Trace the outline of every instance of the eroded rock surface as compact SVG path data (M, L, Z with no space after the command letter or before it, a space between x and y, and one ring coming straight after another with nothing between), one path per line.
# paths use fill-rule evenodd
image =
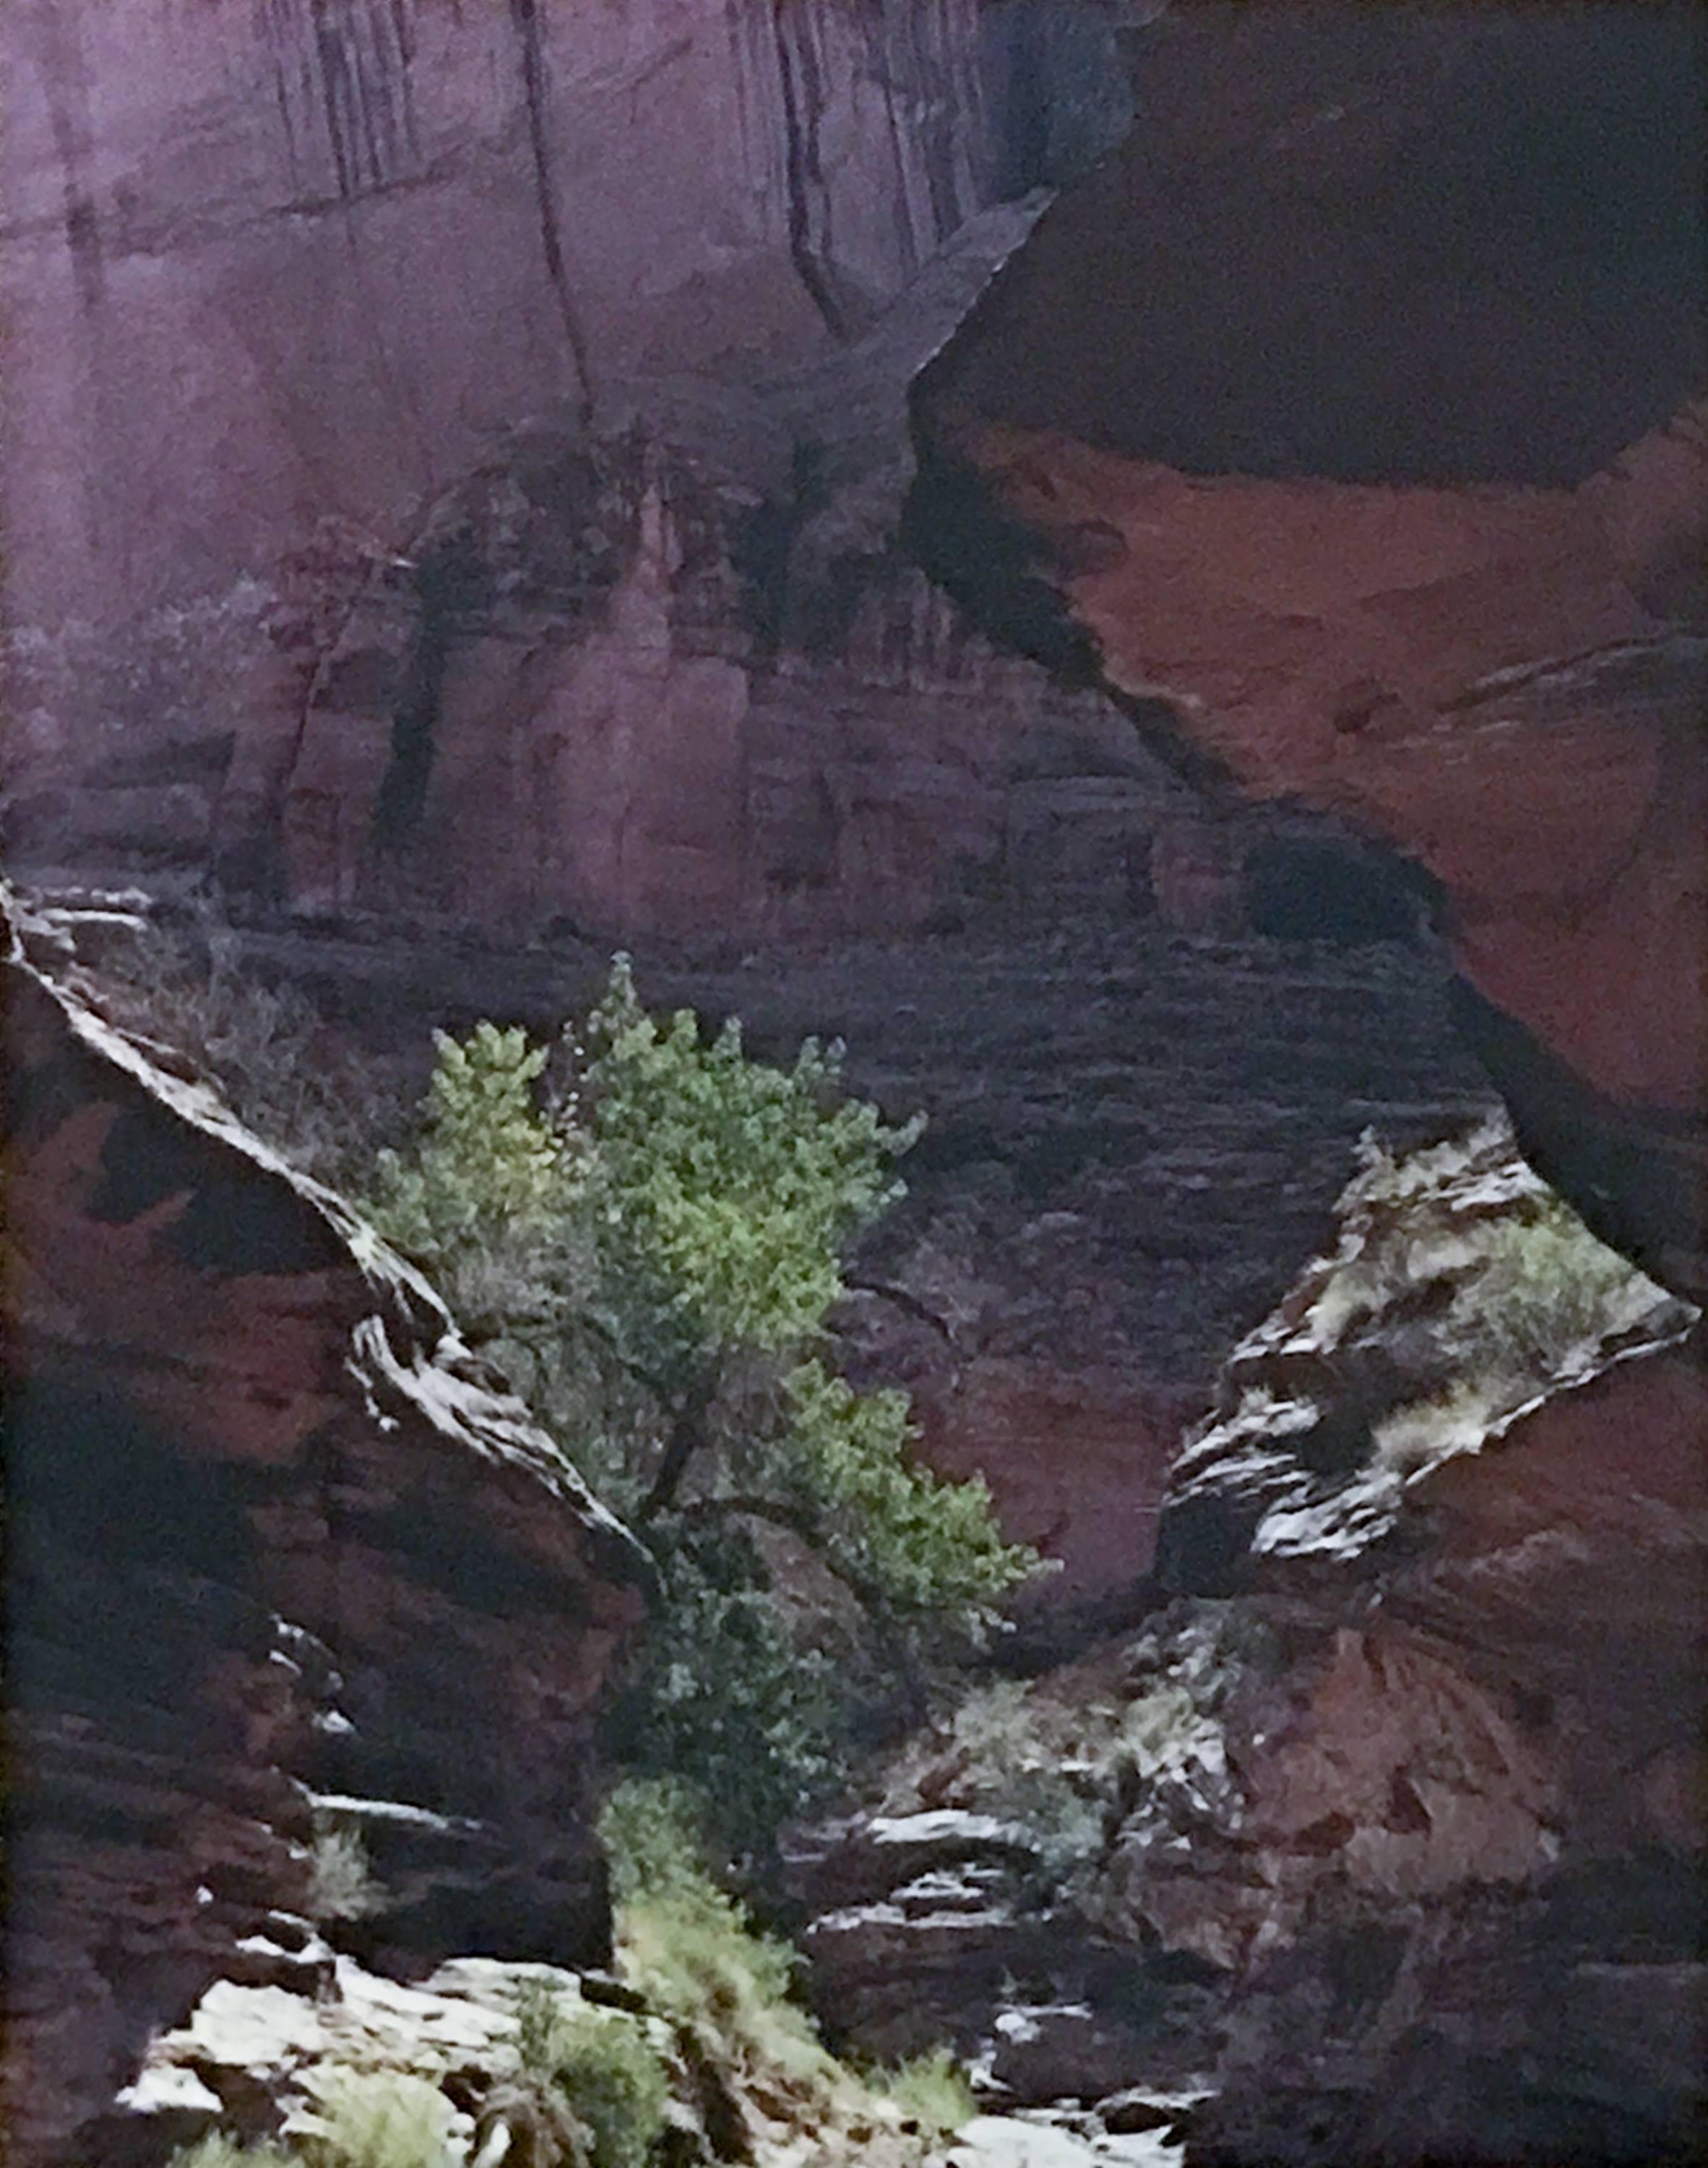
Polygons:
M416 2128L436 2126L442 2140L433 2163L571 2168L599 2149L588 2123L544 2072L550 2026L618 2027L653 2054L666 2091L659 2149L684 2168L729 2161L790 2168L810 2160L829 2168L944 2168L940 2149L901 2107L795 2040L795 2057L720 2037L714 2024L653 2006L644 1993L607 1974L481 1958L453 1958L410 1985L387 1979L321 1947L321 1978L289 1989L218 1980L179 2026L153 2041L142 2068L93 2136L104 2168L160 2161L171 2141L217 2128L236 2138L312 2139L353 2095L413 2101Z
M1698 19L1691 10L1436 10L1424 17L1333 6L1233 18L1217 8L1174 10L1145 47L1141 89L1157 121L1058 205L920 387L924 479L915 529L935 566L993 624L1139 700L1169 704L1173 742L1205 778L1321 808L1400 853L1430 877L1467 991L1466 1018L1514 1109L1527 1149L1608 1235L1683 1289L1701 1289L1704 614L1700 568L1705 507L1700 313L1679 305L1700 284Z
M1408 1145L1465 1125L1491 1106L1487 1081L1453 1036L1439 970L1429 950L1401 942L1221 941L1083 923L1047 933L1011 928L909 940L853 939L817 951L635 943L636 978L648 1005L742 1018L745 1043L757 1057L787 1062L809 1033L846 1039L850 1086L899 1119L926 1110L927 1129L903 1166L909 1192L853 1263L838 1333L855 1375L911 1391L931 1460L949 1474L985 1473L1005 1526L1062 1565L1024 1597L1026 1631L1069 1647L1111 1612L1130 1616L1136 1580L1148 1570L1164 1482L1182 1423L1204 1412L1220 1359L1286 1289L1299 1257L1323 1245L1364 1129ZM485 1015L550 1036L598 997L610 961L603 944L556 938L524 949L262 927L221 933L222 970L268 985L281 978L309 989L331 1034L380 1056L395 1079L398 1055L430 1060L429 1025L463 1031ZM126 938L119 912L62 908L79 943L114 962ZM146 986L125 1013L151 1012Z
M363 1943L383 1965L409 1969L457 1947L557 1958L597 1958L609 1932L602 1870L588 1827L591 1716L606 1675L644 1607L638 1553L520 1406L472 1363L436 1298L330 1194L287 1170L197 1087L179 1081L15 953L6 964L7 1210L3 1330L8 1539L6 2131L19 2164L54 2157L122 2082L153 2027L175 2022L215 1977L297 1984L315 1968L277 1922L315 1902L313 1840L324 1794L367 1830L377 1887L367 1894Z
M1132 118L1115 19L1099 0L653 0L596 19L554 0L519 0L465 17L422 0L225 0L193 20L165 0L93 23L56 0L34 0L7 20L8 225L0 257L17 354L5 467L8 662L20 726L8 743L6 819L12 855L92 872L194 865L314 911L403 901L505 931L567 914L610 926L907 924L992 877L1009 811L989 772L995 745L1064 705L1048 683L968 642L915 570L882 565L905 486L904 388L1058 184L1115 141ZM1106 774L1101 844L1080 853L1093 881L1142 885L1154 808L1126 749ZM1036 832L1058 810L1032 800L1018 815Z
M1656 2160L1693 2158L1702 2109L1699 1714L1708 1662L1700 1601L1705 1489L1696 1444L1708 1405L1688 1310L1622 1267L1548 1271L1532 1176L1493 1139L1366 1172L1349 1193L1343 1240L1230 1360L1217 1411L1186 1443L1164 1507L1158 1569L1175 1597L1142 1627L1032 1684L995 1687L897 1762L875 1807L802 1840L795 1868L823 2008L891 2054L941 2027L1015 2101L1095 2100L1132 2084L1209 2093L1181 2118L1194 2161ZM1516 1240L1525 1269L1502 1285Z

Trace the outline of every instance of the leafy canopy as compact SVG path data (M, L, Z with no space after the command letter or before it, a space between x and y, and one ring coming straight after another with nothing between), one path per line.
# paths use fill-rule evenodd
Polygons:
M672 1596L616 1720L630 1767L692 1776L719 1804L731 1844L751 1853L838 1767L864 1698L916 1698L926 1656L979 1639L1035 1557L1001 1540L984 1483L942 1481L916 1463L905 1395L854 1390L834 1369L829 1325L848 1247L902 1192L894 1168L920 1130L842 1092L841 1048L809 1040L787 1068L749 1059L735 1019L707 1038L692 1011L656 1019L642 1008L626 958L618 957L598 1006L553 1049L486 1023L460 1043L443 1035L416 1136L406 1150L379 1155L369 1206L381 1228L435 1273L471 1336L494 1347L570 1455L648 1535Z
M787 1071L746 1059L735 1018L704 1044L694 1012L684 1009L660 1025L641 1009L626 959L617 959L604 999L587 1020L584 1096L593 1153L593 1209L602 1217L607 1290L640 1356L684 1385L698 1380L705 1363L738 1347L777 1353L814 1337L842 1288L838 1258L848 1242L902 1193L893 1164L915 1141L922 1124L887 1126L875 1106L840 1098L841 1053L808 1040Z

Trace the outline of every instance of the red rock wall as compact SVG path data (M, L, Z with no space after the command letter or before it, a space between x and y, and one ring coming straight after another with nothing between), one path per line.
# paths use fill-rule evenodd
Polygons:
M424 721L417 788L400 820L390 821L402 769L395 738L398 691L426 637L422 617L395 604L354 619L310 693L300 737L264 811L281 826L280 889L298 913L377 911L505 933L536 933L555 920L598 933L786 938L957 923L1005 908L1058 914L1078 903L1118 920L1150 911L1149 842L1160 823L1190 824L1175 789L1102 698L1058 690L1035 665L995 652L917 571L883 556L852 566L861 587L828 655L792 643L772 653L746 622L754 603L734 569L742 501L681 469L647 485L614 529L611 585L580 624L551 604L482 609L454 638ZM1028 755L1067 774L1028 774Z
M7 16L3 185L12 218L0 249L10 413L0 485L8 536L3 607L15 729L6 751L10 856L110 870L232 860L260 804L273 822L311 668L371 567L408 545L432 506L524 418L620 410L634 378L780 362L852 337L987 197L989 166L977 0L879 6L677 0L599 11L531 0L460 8L432 0L139 0L92 15L56 0L29 0Z
M979 1698L874 1772L860 1809L803 1838L795 1858L821 2009L870 2053L895 2055L948 2036L1029 2103L1112 2095L1111 2128L1140 2095L1206 2088L1187 2120L1188 2159L1214 2163L1685 2161L1700 2150L1704 1799L1699 1728L1708 1650L1702 1607L1705 1371L1686 1306L1604 1266L1598 1322L1594 1264L1575 1237L1581 1283L1510 1282L1511 1237L1556 1210L1504 1140L1488 1132L1393 1168L1377 1161L1346 1197L1339 1243L1229 1357L1213 1415L1189 1435L1165 1489L1152 1608L1140 1624L1021 1687ZM1531 1340L1528 1375L1493 1367L1482 1333L1497 1320Z
M1702 1286L1705 880L1701 556L1708 507L1700 302L1700 17L1687 9L1439 9L1424 18L1329 5L1296 10L1184 9L1158 33L1143 83L1165 118L1058 203L922 385L920 533L937 569L985 617L1072 651L1129 699L1166 701L1180 757L1240 793L1318 806L1404 854L1428 877L1467 991L1466 1012L1534 1151L1603 1229L1684 1288Z
M402 1803L438 1834L440 1856L403 1873L365 1929L380 1961L407 1968L480 1941L531 1957L597 1958L609 1932L602 1873L589 1830L592 1715L605 1676L642 1610L636 1552L515 1402L477 1378L437 1300L332 1198L286 1172L199 1091L178 1082L20 959L7 964L7 1276L0 1337L8 1411L8 1926L3 2123L19 2168L50 2158L112 2099L155 2027L177 2022L214 1977L302 1974L312 1791Z

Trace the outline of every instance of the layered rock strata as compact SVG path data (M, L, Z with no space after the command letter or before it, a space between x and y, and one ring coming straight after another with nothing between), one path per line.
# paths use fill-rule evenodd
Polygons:
M5 967L8 1169L3 1336L8 1565L5 2129L19 2168L59 2155L127 2075L152 2028L175 2022L216 1976L267 1984L300 1969L279 1921L332 1900L316 1884L326 1817L365 1832L374 1883L359 1892L363 1943L382 1965L407 1969L460 1947L557 1958L597 1958L609 1932L602 1872L588 1826L591 1719L602 1682L644 1607L638 1553L515 1401L472 1363L436 1298L330 1194L287 1170L200 1090L168 1074L14 950Z
M34 0L8 19L7 296L18 369L8 469L9 516L32 545L9 563L17 617L113 621L160 603L223 594L243 571L262 572L326 512L396 543L411 516L478 457L484 432L561 401L574 409L636 371L702 366L732 351L784 356L857 329L995 191L975 0L865 9L830 0L798 8L671 0L598 14L537 0L460 13L415 0L216 5L190 17L162 0L93 20L52 0Z
M1112 1608L1127 1616L1149 1565L1164 1479L1183 1421L1203 1412L1220 1358L1285 1289L1298 1257L1323 1243L1361 1132L1372 1125L1396 1145L1435 1139L1488 1110L1492 1096L1475 1063L1455 1042L1436 959L1415 943L1208 940L1083 922L1077 928L844 941L814 953L637 943L636 980L649 1006L740 1017L751 1052L787 1063L809 1033L846 1041L848 1084L900 1119L925 1110L928 1127L903 1166L909 1192L851 1266L851 1295L837 1320L845 1361L862 1382L901 1384L913 1395L928 1457L947 1473L984 1472L1010 1533L1038 1545L1062 1567L1025 1597L1026 1632L1067 1645ZM524 949L262 927L220 933L226 981L300 986L323 1018L315 1044L359 1048L362 1074L390 1076L399 1103L414 1096L431 1055L429 1025L464 1031L485 1015L551 1035L597 999L609 967L605 947L559 937ZM135 915L65 906L60 920L115 968L123 943L141 938ZM144 953L127 1013L157 1014Z
M91 23L57 0L34 0L8 19L8 225L0 251L16 363L3 479L10 532L4 610L14 709L4 801L11 856L94 873L194 864L315 909L412 899L488 926L569 915L644 927L713 911L750 923L908 922L989 875L1006 821L982 770L1005 724L1037 720L1053 696L966 645L915 575L855 629L862 550L899 504L904 454L901 392L1043 199L1131 121L1117 21L1100 2L660 0L597 20L553 0L517 0L467 16L416 0L230 0L193 19L163 0ZM503 525L545 527L557 550L544 593L500 551L470 566L468 505L483 490ZM823 559L809 652L839 667L777 662L784 561L795 538ZM646 492L611 470L636 428L674 475L640 541L627 528ZM858 438L866 479L826 521ZM728 500L708 532L708 481Z

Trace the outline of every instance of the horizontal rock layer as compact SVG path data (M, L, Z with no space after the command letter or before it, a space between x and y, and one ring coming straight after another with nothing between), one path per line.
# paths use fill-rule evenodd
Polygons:
M422 0L222 1L191 14L159 0L98 20L35 0L8 19L8 226L0 265L19 348L7 487L11 516L32 547L8 562L15 619L120 619L157 603L219 592L298 543L321 513L338 513L395 544L416 510L479 456L485 433L560 400L571 408L636 371L702 365L732 351L786 356L859 326L995 189L983 84L989 67L973 0L869 9L830 0L788 12L716 0L662 0L601 15L542 0L459 13Z
M809 1033L846 1041L848 1083L898 1120L926 1110L926 1131L901 1166L909 1193L852 1263L838 1332L854 1375L910 1390L934 1465L988 1475L1006 1527L1062 1563L1026 1600L1031 1629L1070 1642L1112 1605L1125 1615L1149 1565L1163 1479L1183 1421L1203 1411L1220 1358L1285 1289L1298 1257L1324 1241L1361 1131L1372 1124L1398 1145L1437 1137L1488 1110L1489 1087L1452 1036L1435 964L1428 949L1395 942L1221 941L1084 924L1051 933L945 933L915 940L851 939L816 953L644 941L633 944L641 998L661 1011L689 1004L712 1022L738 1014L753 1055L787 1063ZM294 982L403 1098L431 1059L430 1025L464 1032L485 1015L550 1036L598 997L610 963L603 946L560 937L519 950L469 941L431 946L375 928L261 927L228 932L226 968L263 983ZM124 938L85 910L66 909L84 945Z

